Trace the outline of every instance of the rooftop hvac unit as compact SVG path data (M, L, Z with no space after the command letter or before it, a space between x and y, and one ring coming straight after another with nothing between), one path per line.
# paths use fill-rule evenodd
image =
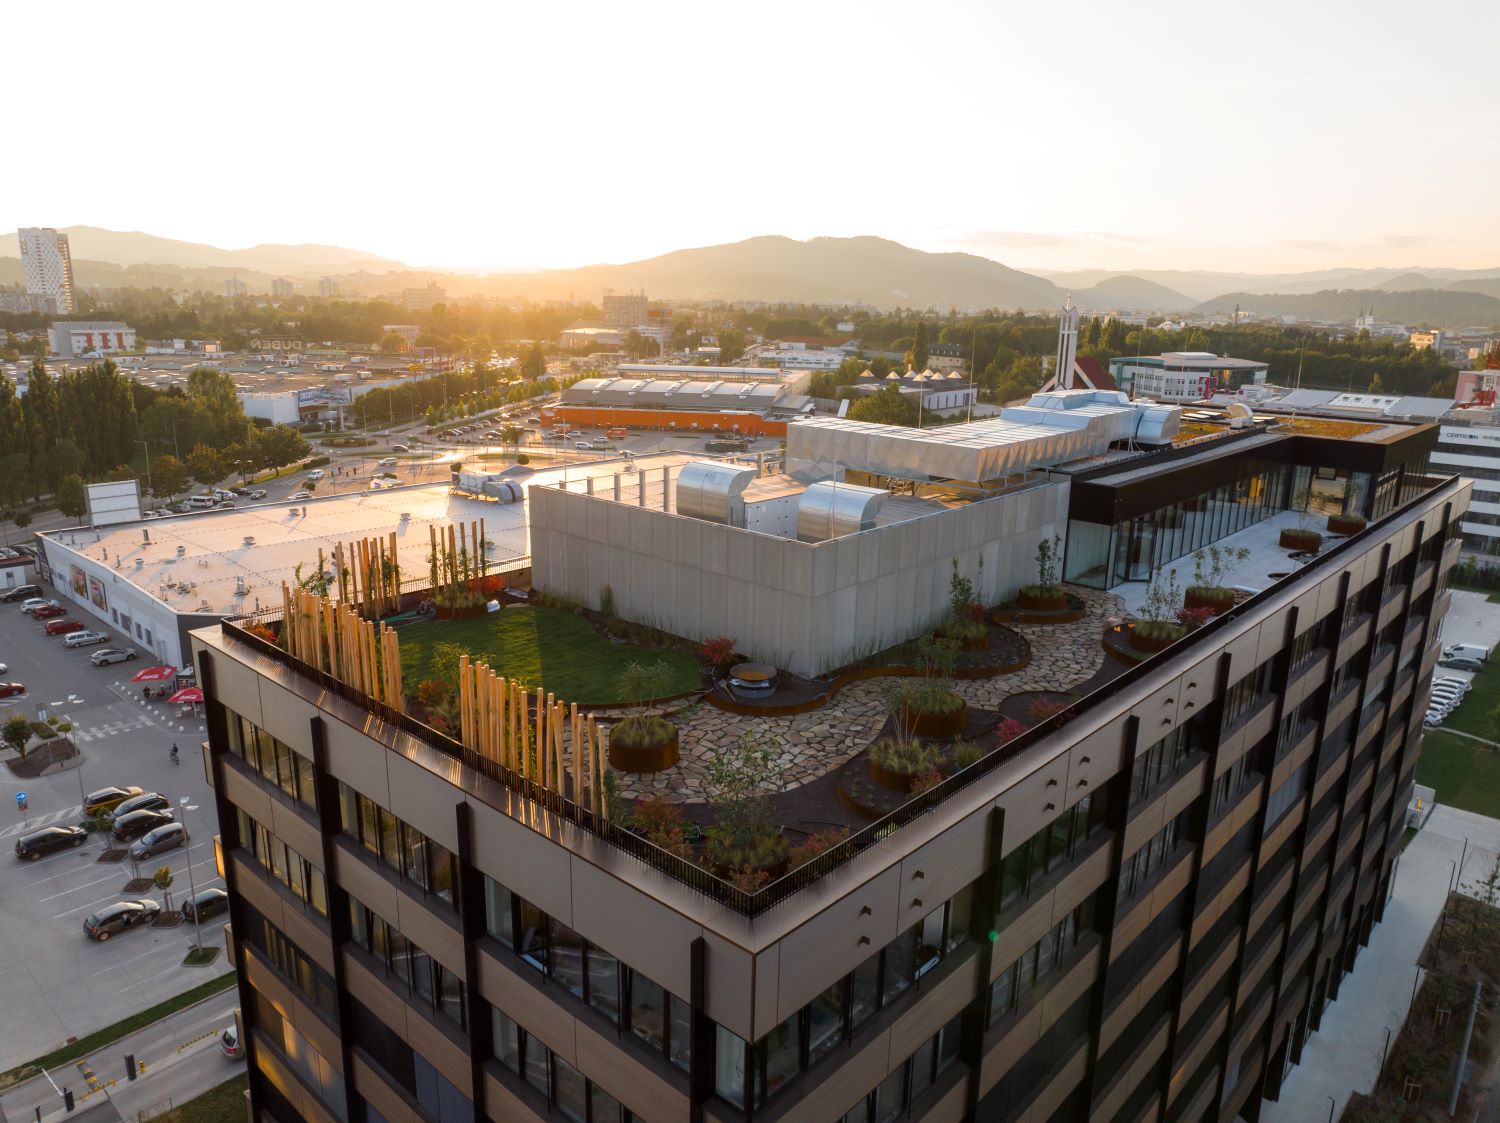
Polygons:
M886 490L820 480L807 487L799 499L797 510L797 538L803 542L819 542L874 528L879 510L888 496Z
M1137 404L1136 410L1137 418L1135 437L1137 443L1148 445L1169 445L1177 435L1180 428L1180 407L1167 405L1145 405Z
M251 547L255 545L255 537L246 535L243 539L243 547Z
M140 569L144 567L144 557L137 557L135 560L135 568Z
M1232 429L1242 429L1247 428L1252 424L1253 414L1251 407L1241 402L1232 402L1225 409Z
M490 478L485 481L482 488L482 494L495 498L503 504L524 502L524 490L515 482L508 480Z
M176 556L181 557L185 555L185 546L179 544L176 548Z
M235 579L236 583L235 596L242 597L246 595L247 589L243 575L237 575Z
M756 476L756 468L716 462L696 461L683 466L676 479L676 512L681 515L719 524L741 527L745 525L743 493Z
M409 522L411 518L410 512L401 512L399 518L402 523Z

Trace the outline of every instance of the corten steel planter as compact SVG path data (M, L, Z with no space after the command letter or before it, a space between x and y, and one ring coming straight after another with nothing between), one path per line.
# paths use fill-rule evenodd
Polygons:
M1051 596L1045 595L1029 594L1023 590L1018 596L1017 603L1021 609L1036 611L1053 612L1059 612L1067 609L1067 596L1065 591Z
M1186 634L1186 630L1173 634L1161 637L1142 636L1137 627L1130 627L1128 644L1134 649L1146 652L1158 652L1164 650L1180 639Z
M623 772L638 773L648 773L662 771L675 765L679 758L679 734L674 726L671 737L658 744L641 746L627 746L618 744L612 736L608 745L608 757L611 767Z
M1368 524L1361 515L1331 515L1327 521L1327 529L1331 534L1344 535L1352 535L1363 531Z
M878 765L872 755L869 761L869 765L872 779L883 788L904 793L910 792L912 785L920 774L900 772L886 769Z
M1184 607L1190 609L1207 609L1218 615L1234 606L1235 598L1233 591L1226 589L1217 589L1207 592L1191 587L1185 592Z
M1279 545L1284 548L1312 553L1317 553L1321 549L1322 537L1318 531L1289 528L1280 531L1279 538Z
M945 739L959 736L965 728L967 717L967 703L952 712L930 713L903 707L897 722L907 737L933 739Z

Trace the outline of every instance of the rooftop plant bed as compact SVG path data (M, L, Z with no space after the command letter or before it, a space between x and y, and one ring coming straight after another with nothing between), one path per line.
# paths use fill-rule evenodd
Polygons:
M535 685L579 705L619 703L632 700L621 692L620 678L630 664L661 659L671 671L663 697L681 694L698 688L702 684L698 658L690 652L671 649L647 649L606 639L583 617L558 608L519 606L466 619L417 621L400 627L402 677L413 686L427 680L449 678L445 655L456 665L456 653L442 645L452 645L509 677Z

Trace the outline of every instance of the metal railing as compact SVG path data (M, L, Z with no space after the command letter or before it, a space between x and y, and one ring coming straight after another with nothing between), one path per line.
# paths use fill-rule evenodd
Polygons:
M639 835L553 791L547 790L403 711L393 709L239 626L241 622L269 623L280 619L280 609L255 616L221 621L223 633L317 683L320 687L372 714L470 768L748 918L759 916L825 876L1073 721L1131 689L1156 670L1157 658L1145 660L923 793L752 894L696 864L664 850ZM1167 648L1163 654L1174 654L1212 639L1258 608L1270 596L1303 580L1308 574L1334 569L1363 545L1369 534L1403 513L1403 506L1354 536L1345 539L1248 600L1240 603Z

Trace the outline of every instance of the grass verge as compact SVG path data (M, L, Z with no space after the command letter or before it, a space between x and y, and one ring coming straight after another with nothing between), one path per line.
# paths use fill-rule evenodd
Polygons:
M74 1042L0 1074L0 1089L8 1088L39 1074L44 1069L51 1069L83 1057L95 1050L112 1043L152 1023L230 988L235 984L236 973L230 972L190 989L174 997L79 1039Z
M1435 802L1493 817L1500 817L1500 750L1447 734L1439 729L1425 732L1416 772L1416 782L1435 789Z
M222 1123L226 1120L236 1120L244 1117L244 1094L248 1084L248 1074L243 1072L236 1076L161 1115L153 1117L156 1123Z

